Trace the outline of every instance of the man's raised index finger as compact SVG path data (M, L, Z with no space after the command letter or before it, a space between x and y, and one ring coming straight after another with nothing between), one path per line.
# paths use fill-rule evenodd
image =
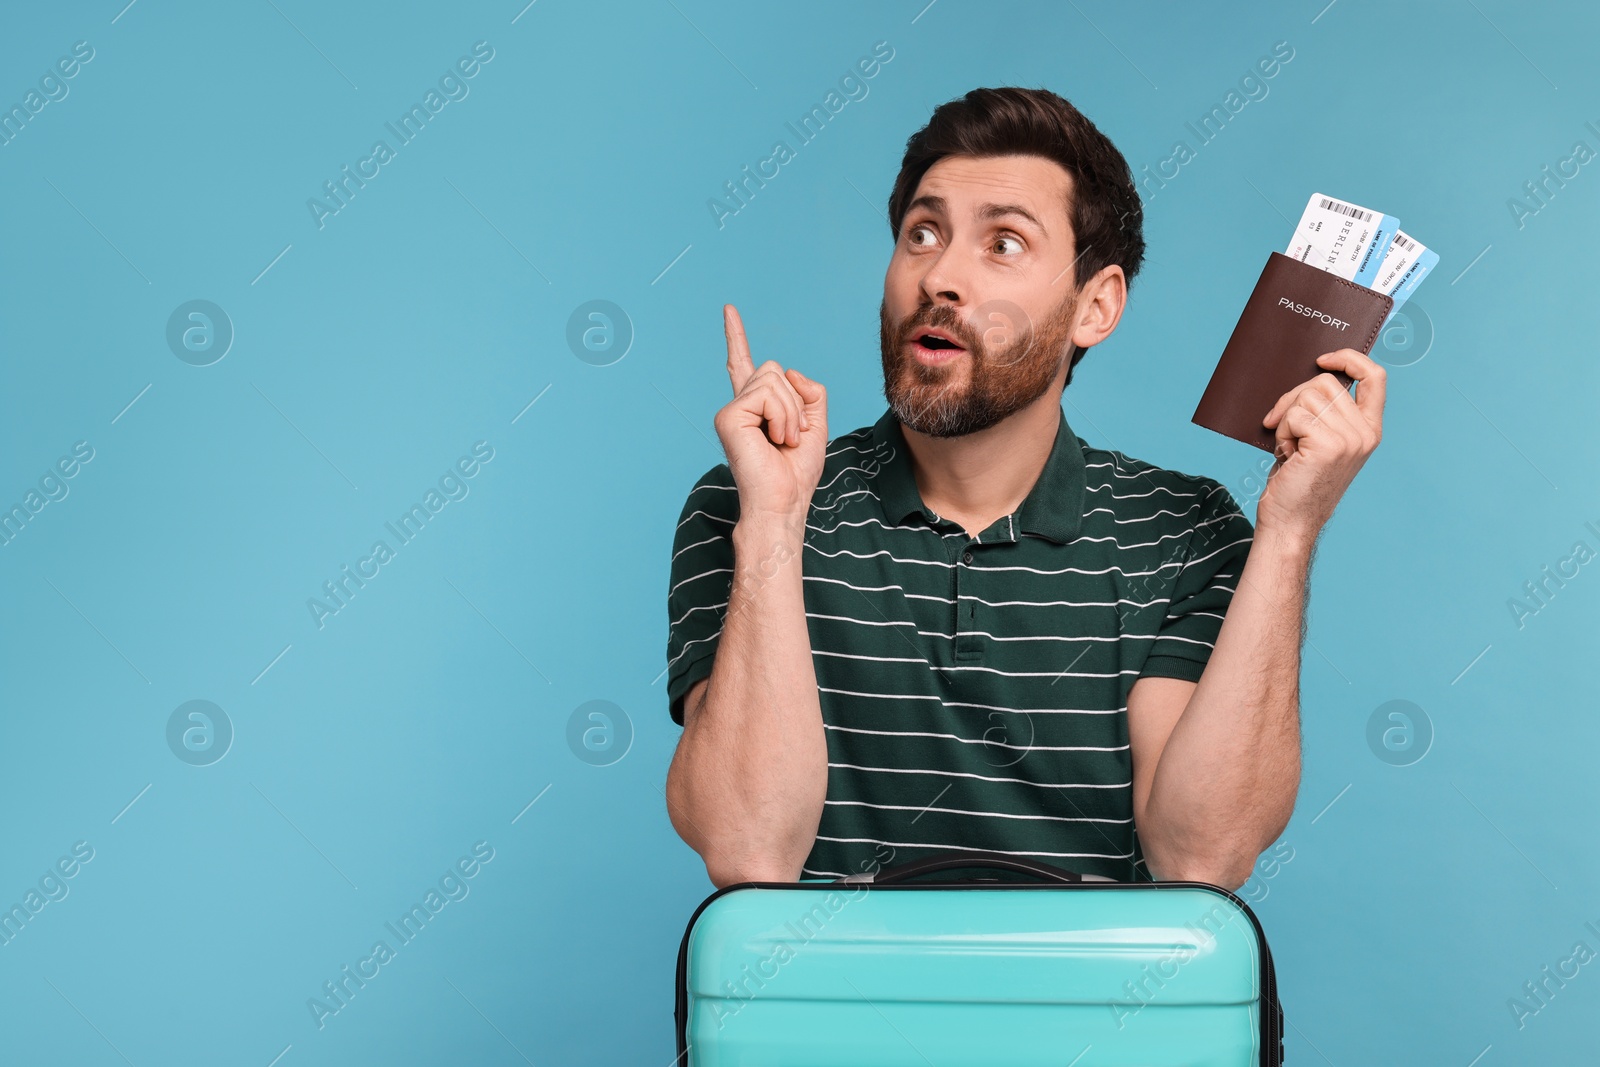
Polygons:
M731 304L724 304L724 323L727 342L727 367L734 395L738 396L754 371L754 367L742 321L735 307Z

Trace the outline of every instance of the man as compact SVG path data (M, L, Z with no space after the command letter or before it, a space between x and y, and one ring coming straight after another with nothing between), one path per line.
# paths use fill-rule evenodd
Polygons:
M880 312L886 413L874 424L828 440L825 387L770 360L755 367L737 311L724 307L733 399L714 419L728 459L699 478L679 517L669 584L668 691L672 717L684 727L667 779L668 815L719 887L738 881L832 878L944 851L996 851L1123 880L1197 880L1237 889L1290 819L1300 779L1298 680L1307 576L1318 533L1380 437L1385 371L1352 349L1320 356L1324 370L1261 414L1279 449L1253 528L1219 481L1161 468L1082 441L1066 423L1059 399L1079 358L1115 330L1143 255L1142 212L1124 157L1079 111L1046 90L979 89L941 106L909 142L889 205L894 244ZM1357 379L1355 400L1330 371Z

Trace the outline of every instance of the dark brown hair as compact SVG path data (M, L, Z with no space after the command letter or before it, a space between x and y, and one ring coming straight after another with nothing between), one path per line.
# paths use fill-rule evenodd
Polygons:
M1049 90L1003 87L975 89L936 108L925 126L910 137L889 203L889 223L896 242L909 204L922 177L933 164L945 156L989 157L1018 154L1040 155L1059 164L1072 176L1073 194L1068 208L1078 256L1074 282L1077 289L1107 265L1120 265L1130 286L1141 265L1145 249L1142 207L1125 157L1099 129L1067 100ZM1071 359L1074 367L1086 350L1077 350Z

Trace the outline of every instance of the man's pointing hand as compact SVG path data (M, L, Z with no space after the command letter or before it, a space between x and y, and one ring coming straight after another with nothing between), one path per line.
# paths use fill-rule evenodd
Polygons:
M787 370L771 359L755 367L741 318L733 305L724 305L724 324L727 343L727 367L734 399L718 412L714 422L738 488L741 514L803 523L821 474L828 439L825 387L792 368Z

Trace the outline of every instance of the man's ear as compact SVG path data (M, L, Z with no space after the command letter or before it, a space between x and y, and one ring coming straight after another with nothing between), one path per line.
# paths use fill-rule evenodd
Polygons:
M1073 344L1082 349L1090 348L1109 337L1120 321L1127 300L1127 284L1122 268L1114 263L1099 270L1082 288L1078 300L1077 323L1071 338Z

